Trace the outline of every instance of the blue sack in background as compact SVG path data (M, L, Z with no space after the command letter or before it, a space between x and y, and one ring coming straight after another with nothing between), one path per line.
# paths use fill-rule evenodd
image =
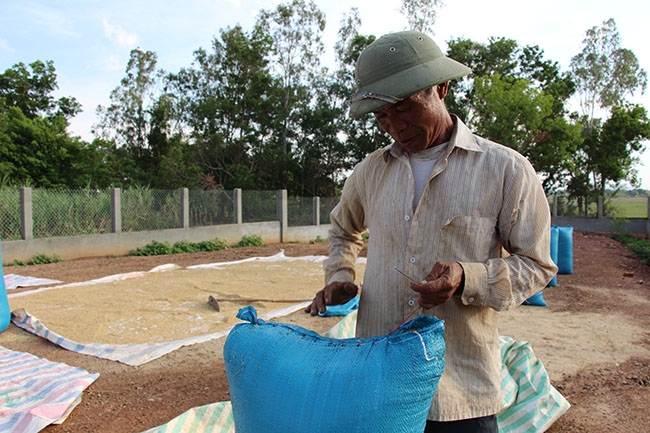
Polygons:
M558 226L551 226L550 233L550 252L551 258L557 266L558 261L559 231ZM531 296L523 302L523 305L548 307L548 306L543 296L543 290L541 290L535 294ZM549 287L553 287L557 286L557 273L546 286Z
M523 305L536 306L546 307L548 306L544 298L543 297L543 291L539 291L539 292L531 296L523 302Z
M439 319L422 315L404 324L397 330L387 335L364 339L332 339L295 325L268 322L258 319L254 307L246 307L239 311L238 317L249 322L236 325L229 334L224 345L224 361L229 384L236 433L301 433L307 431L315 433L347 432L390 433L423 433L429 408L444 368L445 343L443 338L444 322Z
M11 313L9 305L7 296L3 270L2 263L2 255L1 248L2 244L0 238L0 332L4 331L9 325L11 317Z
M569 225L565 227L557 227L558 231L558 247L557 258L558 274L573 274L573 227Z
M550 254L553 261L557 266L558 262L559 242L559 228L556 226L552 226L550 232L551 237L550 244ZM553 287L557 286L557 273L547 285L549 287Z

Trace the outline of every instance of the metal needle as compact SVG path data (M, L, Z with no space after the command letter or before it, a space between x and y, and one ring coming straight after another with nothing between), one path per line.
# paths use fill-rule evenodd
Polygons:
M395 270L403 276L412 281L418 283L420 283L421 282L412 277L406 274L395 266L394 265L394 270Z

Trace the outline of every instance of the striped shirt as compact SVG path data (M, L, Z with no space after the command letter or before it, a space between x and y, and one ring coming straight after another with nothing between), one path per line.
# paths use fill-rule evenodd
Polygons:
M340 202L331 213L329 257L324 264L326 283L337 281L354 281L356 257L362 246L361 233L369 230L367 261L358 313L357 336L362 338L386 334L395 329L417 306L418 294L409 288L407 279L394 270L394 266L418 280L423 280L437 261L458 261L465 271L464 292L444 304L422 312L445 320L446 365L429 413L430 420L447 421L497 414L501 407L500 379L501 361L498 333L498 312L518 306L527 298L545 287L558 270L550 257L550 211L544 192L533 168L523 156L511 149L474 135L458 118L454 117L454 131L444 153L435 163L417 207L413 206L414 190L413 175L407 154L396 143L372 153L360 163L346 181Z

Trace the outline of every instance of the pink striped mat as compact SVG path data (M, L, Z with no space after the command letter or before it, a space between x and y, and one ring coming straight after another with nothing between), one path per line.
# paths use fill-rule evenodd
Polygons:
M81 400L82 392L98 378L99 374L91 374L82 369L46 360L27 353L13 351L0 346L0 432L37 433L48 425L62 423Z

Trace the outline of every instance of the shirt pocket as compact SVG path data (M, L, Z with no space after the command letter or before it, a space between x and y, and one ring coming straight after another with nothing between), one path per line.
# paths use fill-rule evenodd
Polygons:
M487 217L465 216L454 216L447 221L443 226L441 232L441 256L446 257L445 260L466 261L483 262L488 260L491 255L491 251L496 243L496 219Z

